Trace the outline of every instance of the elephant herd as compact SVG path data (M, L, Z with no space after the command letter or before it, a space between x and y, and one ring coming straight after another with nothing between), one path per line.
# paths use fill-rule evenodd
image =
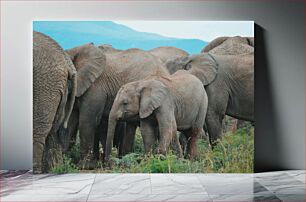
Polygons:
M208 44L199 54L191 55L180 49L173 47L160 47L147 51L134 48L123 50L116 49L109 45L95 46L91 43L76 47L65 51L50 37L38 32L33 32L33 146L34 150L33 159L33 169L35 173L47 172L52 168L63 162L63 153L75 143L78 132L80 140L80 158L79 167L85 169L94 169L98 160L108 162L113 146L117 147L119 157L133 151L136 128L139 127L143 141L145 152L155 152L165 154L170 146L174 149L178 156L192 158L196 156L196 140L206 132L212 147L216 144L217 140L222 137L222 122L225 114L241 120L254 121L254 39L245 37L219 37ZM186 154L182 150L182 146L177 135L177 130L188 140ZM100 154L100 145L102 145L102 158Z

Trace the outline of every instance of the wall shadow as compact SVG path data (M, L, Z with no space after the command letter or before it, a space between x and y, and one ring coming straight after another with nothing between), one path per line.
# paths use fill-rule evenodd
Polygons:
M266 30L258 24L255 24L255 90L255 122L254 145L255 149L254 154L254 172L262 172L280 170L281 153L281 146L279 140L281 137L278 125L275 102L275 98L273 97L272 74L270 67L267 53L266 38Z

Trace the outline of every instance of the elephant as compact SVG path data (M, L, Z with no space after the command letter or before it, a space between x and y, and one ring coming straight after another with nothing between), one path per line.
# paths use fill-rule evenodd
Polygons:
M64 130L67 128L68 122L75 100L77 89L77 76L75 68L69 57L56 41L44 34L37 32L33 32L33 152L33 169L34 173L48 172L53 167L63 162L61 143L56 133L62 129Z
M113 102L118 91L121 86L127 83L145 78L152 75L169 75L165 65L157 58L153 55L145 51L135 48L122 51L117 51L113 53L105 53L99 47L95 47L92 43L82 46L76 47L67 51L76 67L77 72L82 71L82 66L90 66L93 72L82 72L90 76L90 82L86 82L87 85L82 92L77 94L76 103L74 109L75 115L79 118L75 118L74 124L79 129L80 141L80 155L81 159L79 166L83 168L93 169L96 165L98 145L100 140L104 150L106 141L108 116L112 106ZM115 137L120 139L121 143L117 142L119 149L121 155L131 152L137 123L131 123L124 125L126 133L125 138ZM100 57L106 60L95 60ZM120 133L120 127L117 132Z
M245 54L254 53L254 38L252 37L244 37L236 36L234 37L219 37L210 42L201 52L202 53L210 53L218 55L234 55Z
M234 55L215 55L208 53L200 53L202 54L191 55L191 56L179 58L172 61L168 61L167 66L168 70L172 73L178 70L183 69L187 70L190 74L194 75L202 81L208 96L208 108L205 123L208 133L211 146L213 147L222 134L222 121L225 115L228 115L235 118L250 121L254 121L254 54Z
M165 65L168 60L172 60L180 57L187 56L188 54L187 52L181 49L175 47L169 46L160 46L162 47L158 47L148 50L148 52L159 58ZM98 47L104 52L102 53L108 54L117 53L122 51L124 50L117 49L112 46L112 45L107 44L103 44L99 46Z
M151 152L153 144L158 140L157 152L164 154L166 153L171 141L175 142L179 155L183 154L176 134L177 130L185 134L190 140L188 144L188 154L191 159L196 155L196 144L197 136L205 132L203 130L208 103L208 99L204 87L199 79L184 70L181 70L170 76L152 76L145 79L129 83L121 87L116 97L109 116L109 122L107 135L106 152L105 156L107 162L112 148L115 129L118 121L126 121L140 119L140 129L144 145L145 152Z
M202 52L206 52L218 55L231 55L250 54L254 54L254 37L244 37L236 36L234 37L221 37L217 38L209 43L203 50ZM231 117L227 117L228 123L231 123L229 124L223 124L226 132L231 131L232 133L236 132L237 129L243 127L245 124L243 120L238 120ZM229 130L227 126L225 125L233 127Z
M103 44L98 46L102 51L104 54L108 54L121 52L122 50L114 48L112 45L108 44Z
M168 60L173 60L180 57L186 56L190 55L187 52L181 49L175 47L169 46L161 46L163 47L159 47L149 50L148 52L152 54L161 59L164 64L166 64Z
M189 54L188 53L180 49L173 47L160 47L149 50L148 52L154 55L160 59L161 59L163 63L167 63L165 62L170 59L174 59L181 56L185 56ZM125 140L120 140L120 133L122 133L123 129L125 126L118 122L114 143L117 147L119 150L119 157L120 157L126 153L126 151L131 151L131 145L121 143ZM78 114L75 109L72 113L70 124L70 133L69 137L71 137L70 140L71 141L69 145L66 145L65 150L72 147L75 143L76 136L78 129ZM115 54L124 51L124 50L117 49L112 46L113 45L107 44L103 44L98 46L99 49L106 55L111 54ZM95 142L94 150L94 154L98 159L99 157L99 149L97 148L99 144L100 139L96 137ZM107 126L107 121L109 120L103 120L103 123L101 123L97 130L103 130L103 128L104 128L104 131L100 131L96 133L102 134L104 133L106 134L105 128L108 128L107 127L102 127L102 125L106 125ZM126 128L126 130L134 131L137 126L137 124L135 121L135 124L130 127Z

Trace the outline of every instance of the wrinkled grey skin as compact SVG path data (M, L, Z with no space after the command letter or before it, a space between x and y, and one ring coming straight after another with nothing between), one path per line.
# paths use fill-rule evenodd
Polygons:
M91 74L93 78L87 89L82 93L78 94L75 109L79 117L77 125L78 125L80 137L80 150L81 158L80 167L92 169L95 165L97 157L92 155L97 153L98 140L101 141L103 148L105 148L108 118L113 102L118 91L121 86L127 83L145 78L152 75L169 75L168 71L158 58L144 51L137 49L129 49L129 50L106 54L97 47L85 45L67 51L71 57L78 72L87 62L91 62L91 69L98 71L93 72L88 72L85 74ZM126 137L121 144L123 146L127 145L128 148L121 148L122 154L125 153L131 152L136 128L138 123L132 123L127 125L126 126ZM104 60L96 61L94 59L100 56L105 58Z
M63 162L62 154L62 150L58 136L56 134L61 127L64 131L67 127L67 123L74 103L76 92L76 83L77 81L75 69L69 57L59 45L54 40L47 36L38 32L34 32L33 35L33 152L33 170L35 173L48 172L49 169Z
M222 121L225 115L225 114L235 118L250 121L254 121L254 54L240 55L218 56L205 53L199 54L181 58L167 62L167 67L172 73L178 70L183 69L188 70L188 72L200 79L205 87L208 97L208 108L205 122L206 124L211 144L215 145L217 139L221 137L222 131Z
M188 53L185 51L181 49L175 47L169 46L161 46L163 47L159 47L146 51L157 57L158 57L165 65L168 60L173 60L180 57L187 56L188 56ZM121 52L124 50L117 49L115 48L111 45L107 44L103 44L103 45L98 46L102 51L105 54L111 54Z
M210 42L201 52L202 53L210 53L218 55L236 55L243 54L254 53L254 38L252 37L244 37L236 36L234 37L219 37Z
M254 54L254 38L252 37L244 37L236 36L234 37L221 37L217 38L209 43L202 51L202 52L206 52L211 53L217 55L233 55L250 54ZM232 126L231 132L235 132L239 127L243 127L245 125L243 120L238 120L231 117L229 117L229 120Z
M108 44L101 44L103 45L99 45L98 48L100 48L103 53L105 54L109 54L121 52L122 50L114 48L112 45Z
M181 155L182 153L176 133L177 130L182 132L191 139L188 144L188 154L190 158L194 157L196 153L196 142L197 136L204 133L203 128L207 109L208 99L204 87L199 79L183 70L181 70L170 76L166 77L157 76L126 84L119 90L110 113L106 149L106 153L107 161L111 151L114 134L114 130L118 121L128 121L132 119L140 119L140 128L146 152L150 152L154 143L159 139L158 143L157 152L165 154L172 139L176 144ZM159 132L159 137L156 136Z
M162 60L162 62L166 64L168 60L173 60L177 58L179 58L184 56L188 56L188 53L185 51L181 49L175 47L167 46L161 46L163 47L159 47L149 50L148 52L154 55Z

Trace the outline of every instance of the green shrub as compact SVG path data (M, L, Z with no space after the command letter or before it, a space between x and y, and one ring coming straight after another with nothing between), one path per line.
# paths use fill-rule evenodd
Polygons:
M144 153L144 147L143 142L139 128L137 128L135 136L134 148L134 152L137 153Z
M77 167L71 162L71 158L70 158L65 155L64 154L63 163L63 164L58 165L51 169L51 173L61 174L66 173L77 173L78 171Z
M247 129L243 128L238 130L235 134L229 133L225 134L213 150L212 151L206 139L199 139L197 143L198 156L193 160L179 158L171 151L166 155L152 155L154 154L145 155L137 152L126 155L121 159L115 157L116 153L115 149L113 150L112 157L113 166L110 168L102 170L98 170L98 172L115 172L138 173L210 173L214 172L223 173L252 173L253 171L254 143L253 138L254 137L252 129ZM140 136L136 136L135 142L140 142L141 138Z
M238 129L235 133L227 132L212 151L207 139L198 139L197 144L197 157L193 160L178 158L173 151L169 151L166 156L162 155L144 154L144 148L142 138L139 130L137 129L135 138L134 149L134 153L127 154L121 158L117 158L117 149L113 148L111 155L112 166L111 168L103 166L102 162L97 163L100 164L95 171L97 172L108 173L110 172L115 173L216 173L253 173L254 145L254 127L250 124L246 124L244 128ZM66 154L66 158L63 165L54 168L54 172L59 173L72 172L76 172L76 168L75 164L79 161L79 151L80 147L79 140Z
M71 159L72 163L77 164L79 162L80 158L80 144L79 142L75 142L77 143L73 145L65 154L67 157Z

